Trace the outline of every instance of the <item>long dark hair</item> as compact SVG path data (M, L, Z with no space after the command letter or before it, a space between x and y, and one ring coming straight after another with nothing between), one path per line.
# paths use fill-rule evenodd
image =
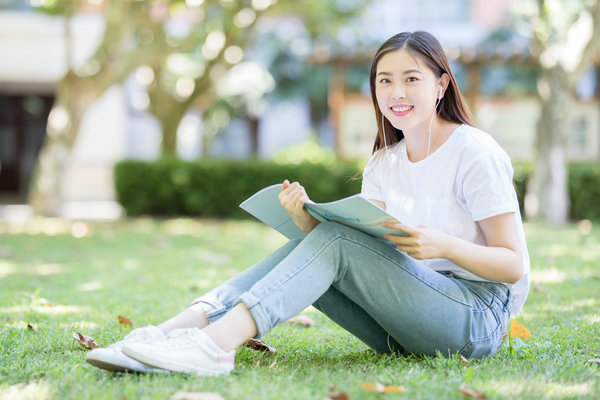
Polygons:
M439 117L448 121L463 124L474 125L472 117L458 87L456 80L451 70L448 60L440 43L434 36L427 32L421 31L399 33L383 43L374 56L370 70L370 85L372 100L374 105L378 131L373 148L373 153L384 147L383 140L384 140L381 110L379 108L376 96L376 76L378 61L389 52L406 48L411 54L424 62L431 71L439 78L445 73L450 77L449 84L437 109ZM385 118L385 136L388 146L395 144L404 138L403 132L392 125L389 121Z

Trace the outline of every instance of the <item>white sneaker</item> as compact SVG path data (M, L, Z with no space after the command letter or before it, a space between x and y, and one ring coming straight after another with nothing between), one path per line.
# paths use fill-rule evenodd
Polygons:
M216 376L229 374L234 368L235 351L226 352L219 348L206 333L197 328L176 329L168 333L166 340L156 344L132 343L125 344L122 350L127 355L141 362L150 366L176 372L194 373L200 376Z
M107 370L121 372L125 371L144 372L168 372L168 371L152 368L137 361L125 355L122 351L123 346L129 343L156 343L165 340L166 336L160 329L155 326L149 326L140 328L133 330L121 340L107 347L94 349L87 353L86 358L86 362L96 367Z

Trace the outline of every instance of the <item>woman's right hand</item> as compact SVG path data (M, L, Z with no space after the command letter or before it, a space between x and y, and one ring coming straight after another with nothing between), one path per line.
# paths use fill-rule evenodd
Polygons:
M304 205L309 199L304 188L297 182L291 183L287 180L285 180L282 185L282 190L279 196L280 203L290 215L293 221L298 228L307 233L308 233L320 222L310 215L304 207Z

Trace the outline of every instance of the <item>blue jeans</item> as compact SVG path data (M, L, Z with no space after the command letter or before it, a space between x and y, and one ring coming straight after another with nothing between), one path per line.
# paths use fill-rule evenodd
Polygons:
M253 317L260 337L311 305L378 352L408 352L418 354L435 355L438 351L446 355L459 353L468 358L479 358L497 353L510 315L511 301L510 289L500 283L463 280L446 273L436 272L415 261L386 243L354 229L332 222L318 224L304 239L291 241L258 263L193 302L202 305L210 321L215 321L238 303L244 303Z

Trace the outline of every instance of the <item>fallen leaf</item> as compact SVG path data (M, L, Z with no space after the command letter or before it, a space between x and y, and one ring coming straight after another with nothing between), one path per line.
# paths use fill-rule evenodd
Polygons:
M78 332L72 332L73 337L80 345L86 349L90 350L93 349L101 347L99 346L98 346L93 338L82 334Z
M187 392L179 391L170 396L170 400L226 400L221 395L215 392Z
M37 328L32 325L29 322L27 325L27 329L35 332L38 332Z
M513 318L511 318L511 322L510 335L511 338L516 338L527 339L531 337L531 331L530 331L523 325L519 323Z
M350 399L349 395L345 392L341 391L339 392L328 396L323 400L348 400Z
M123 325L127 326L132 327L132 324L131 319L125 317L121 315L119 315L118 318L118 322Z
M600 359L598 358L594 358L596 359L591 359L586 361L584 364L588 364L593 365L600 366Z
M245 344L245 346L254 350L266 352L268 352L271 354L275 354L278 352L275 348L268 345L258 339L249 339Z
M309 316L305 315L298 315L288 320L287 322L292 324L294 325L313 326L316 324L315 323Z
M349 396L346 392L342 391L337 392L339 393L333 393L338 390L336 386L334 385L330 385L329 389L332 394L324 398L324 400L349 400Z
M364 390L376 392L384 394L402 393L407 391L405 387L399 386L391 386L393 385L388 386L378 383L372 384L374 383L361 383L359 386Z
M477 390L476 391L469 388L465 386L459 388L459 392L464 396L477 399L483 400L487 400L487 396L482 393L481 391Z
M461 363L467 366L470 366L470 363L468 359L461 354L459 353L457 357Z

